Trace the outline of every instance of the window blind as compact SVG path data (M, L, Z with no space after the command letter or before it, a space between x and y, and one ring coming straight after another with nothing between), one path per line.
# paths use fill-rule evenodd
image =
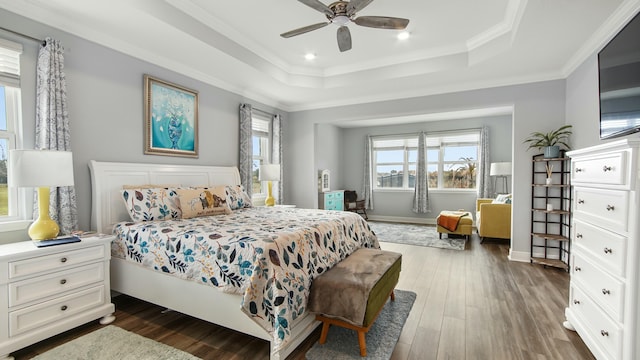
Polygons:
M7 86L16 87L20 87L20 55L22 52L22 45L5 39L0 39L0 84Z

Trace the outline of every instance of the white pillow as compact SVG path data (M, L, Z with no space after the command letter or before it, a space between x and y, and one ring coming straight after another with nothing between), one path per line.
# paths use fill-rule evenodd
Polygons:
M511 204L512 202L512 194L500 194L491 202L494 204Z

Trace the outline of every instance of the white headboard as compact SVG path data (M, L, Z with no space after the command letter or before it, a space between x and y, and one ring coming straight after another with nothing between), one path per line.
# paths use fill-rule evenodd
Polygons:
M123 185L164 184L178 184L182 186L223 185L235 185L240 184L240 176L237 168L232 166L205 166L181 165L107 162L100 162L91 160L89 164L92 186L92 202L91 229L101 233L112 234L113 224L130 219L129 215L124 205L120 191Z

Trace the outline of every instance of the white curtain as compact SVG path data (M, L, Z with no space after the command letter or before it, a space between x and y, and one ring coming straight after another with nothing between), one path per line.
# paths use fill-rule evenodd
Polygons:
M476 176L477 181L478 197L485 198L491 197L492 192L490 178L490 165L491 161L490 157L489 140L489 134L488 127L483 126L481 131L480 142L480 160L478 163L478 170Z
M426 135L424 132L420 132L418 140L418 148L415 183L413 206L413 212L422 214L430 212L428 192L428 181L426 157Z
M66 83L64 71L64 49L58 40L46 38L44 45L39 50L37 62L36 85L36 132L35 149L47 150L71 151L69 118L68 117L66 97ZM78 228L76 195L74 186L60 187L50 190L50 206L49 211L51 218L59 224L61 234L68 234ZM37 200L34 205L34 216L38 213Z
M252 187L253 183L252 176L253 151L252 146L252 108L251 104L240 104L240 133L239 164L239 171L242 185L250 198L252 195Z
M283 153L282 144L282 122L281 115L277 114L273 115L272 122L272 140L271 142L272 146L271 163L276 164L280 164L280 180L277 187L274 192L275 192L274 196L277 204L283 204L284 185L284 181L283 174L284 174L282 157Z
M365 208L373 210L374 208L373 195L372 162L372 155L371 151L372 147L372 137L368 135L365 141L365 152L364 167L363 182L362 193L364 198L365 204Z

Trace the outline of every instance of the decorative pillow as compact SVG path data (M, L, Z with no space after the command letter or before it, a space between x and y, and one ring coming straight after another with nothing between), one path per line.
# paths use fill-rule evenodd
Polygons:
M248 208L252 207L252 202L245 190L243 185L226 185L225 190L227 202L231 210L236 210L242 208Z
M512 202L512 194L499 194L492 202L492 203L497 204L511 204Z
M182 211L182 218L190 218L204 216L226 214L232 213L227 203L224 185L215 187L207 188L180 188L176 189L180 202L180 207Z
M136 222L157 220L178 219L182 217L178 195L175 188L135 188L121 190L121 194L132 221Z

